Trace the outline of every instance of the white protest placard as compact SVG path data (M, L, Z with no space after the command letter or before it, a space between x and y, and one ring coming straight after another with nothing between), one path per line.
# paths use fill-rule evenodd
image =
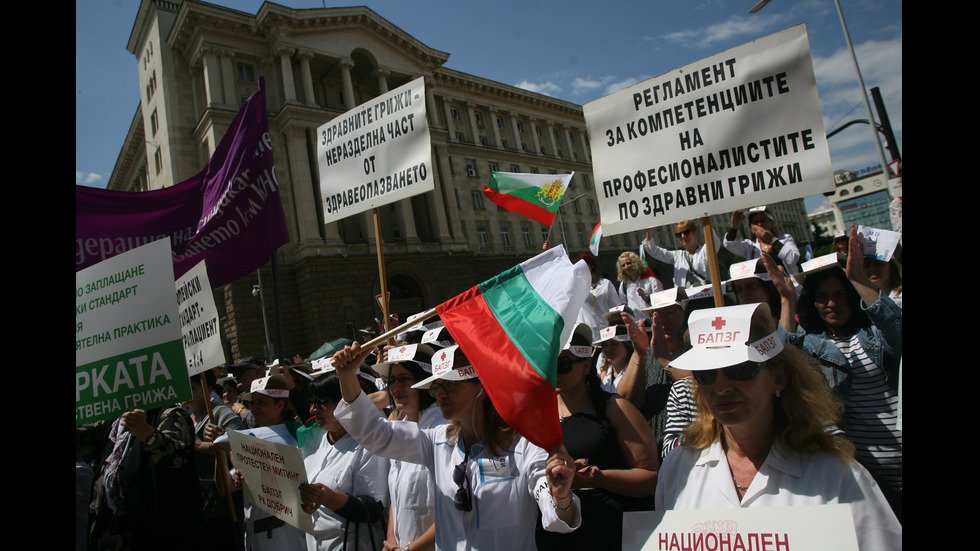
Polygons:
M682 510L627 512L623 513L623 551L663 551L737 549L804 551L859 551L850 504L830 504L809 506Z
M231 448L231 454L245 481L245 491L250 502L279 519L308 533L313 534L313 525L312 516L303 512L299 485L308 481L301 449L294 446L266 440L247 434L248 430L244 431L227 431Z
M174 276L169 237L117 255L76 273L76 425L114 417L137 408L146 410L189 400L191 395L174 295Z
M324 221L328 223L434 189L434 175L432 170L430 137L426 118L424 80L420 77L352 109L319 127L317 131L317 154Z
M859 242L862 248L862 254L866 257L870 257L887 263L893 255L900 242L902 235L898 232L860 225L856 231Z
M821 193L834 189L831 163L816 87L805 26L799 25L658 76L582 106L589 134L603 234L613 235Z
M220 328L219 317L208 276L205 262L201 261L175 282L178 310L188 374L195 375L227 362L220 340Z

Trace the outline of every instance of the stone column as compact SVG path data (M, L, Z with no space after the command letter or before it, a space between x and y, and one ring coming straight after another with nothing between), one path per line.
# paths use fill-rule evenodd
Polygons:
M424 84L426 96L426 105L430 127L446 128L445 122L440 124L437 113L437 105L434 94L433 89L435 85L435 80L431 77L426 76L424 79Z
M475 105L471 102L466 102L466 107L472 133L471 141L475 144L479 144L478 137L478 125L476 120Z
M563 127L562 133L567 153L566 158L575 160L574 150L573 147L573 143L571 139L571 133L573 130L569 127Z
M516 113L510 113L512 127L515 139L515 148L519 151L523 151L523 142L520 133L518 125L518 117Z
M533 143L533 152L536 156L541 154L541 147L537 132L537 123L539 119L531 117L533 118L529 118L530 133L532 137Z
M489 119L488 124L490 125L494 146L498 148L503 148L500 130L497 125L497 120L499 112L498 108L490 107L489 110Z
M558 153L557 141L555 139L555 132L556 134L555 126L552 122L548 121L545 125L544 131L547 135L546 138L546 143L548 143L550 147L550 153L555 156L559 156Z
M284 103L297 101L294 76L292 70L291 57L295 50L285 46L277 48L276 53L280 58L280 65L282 74L284 91Z
M356 106L352 81L351 72L350 72L354 65L353 59L347 58L341 58L338 63L340 65L344 90L344 97L346 109L351 109Z
M205 47L201 49L206 99L206 107L212 107L217 105L221 105L224 101L224 93L223 86L220 76L220 60L215 49L209 47Z
M384 68L378 67L375 71L378 80L379 92L381 94L386 94L389 90L387 78L391 74L390 70Z
M590 156L589 141L587 136L587 132L583 131L576 131L576 132L580 138L582 148L583 156L582 162L591 163Z
M231 106L238 106L239 102L236 96L236 74L234 62L234 53L230 51L225 50L218 52L221 62L223 79L224 103Z
M316 105L316 100L313 85L313 81L310 66L310 61L314 56L313 52L306 50L301 50L297 52L297 56L300 62L301 76L302 85L304 92L305 105Z

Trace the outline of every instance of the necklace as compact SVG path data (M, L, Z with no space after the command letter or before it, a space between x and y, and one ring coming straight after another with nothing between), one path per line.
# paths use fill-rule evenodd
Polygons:
M747 492L748 488L748 487L738 484L736 479L734 475L733 474L732 479L734 484L737 490L741 491L742 492Z

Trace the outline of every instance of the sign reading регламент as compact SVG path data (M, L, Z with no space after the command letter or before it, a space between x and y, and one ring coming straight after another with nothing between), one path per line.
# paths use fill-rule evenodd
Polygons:
M175 298L174 271L169 237L124 252L76 273L76 425L112 418L135 409L145 410L190 400L191 392Z
M804 24L776 33L637 84L582 106L589 133L603 234L613 235L816 194L834 189L832 170Z

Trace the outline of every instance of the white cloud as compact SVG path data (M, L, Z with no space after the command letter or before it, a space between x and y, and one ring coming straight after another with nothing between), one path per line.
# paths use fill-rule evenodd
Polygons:
M76 185L82 185L93 186L105 180L103 176L92 172L86 173L76 170Z
M755 16L732 16L728 20L701 28L679 31L662 35L667 41L689 47L706 48L712 47L714 44L728 42L741 37L752 38L767 34L768 30L779 26L784 18L780 15L764 16L753 15Z
M515 85L515 86L529 91L539 93L544 95L553 96L561 91L562 89L559 85L553 82L549 81L542 83L534 83L527 81L523 81Z

